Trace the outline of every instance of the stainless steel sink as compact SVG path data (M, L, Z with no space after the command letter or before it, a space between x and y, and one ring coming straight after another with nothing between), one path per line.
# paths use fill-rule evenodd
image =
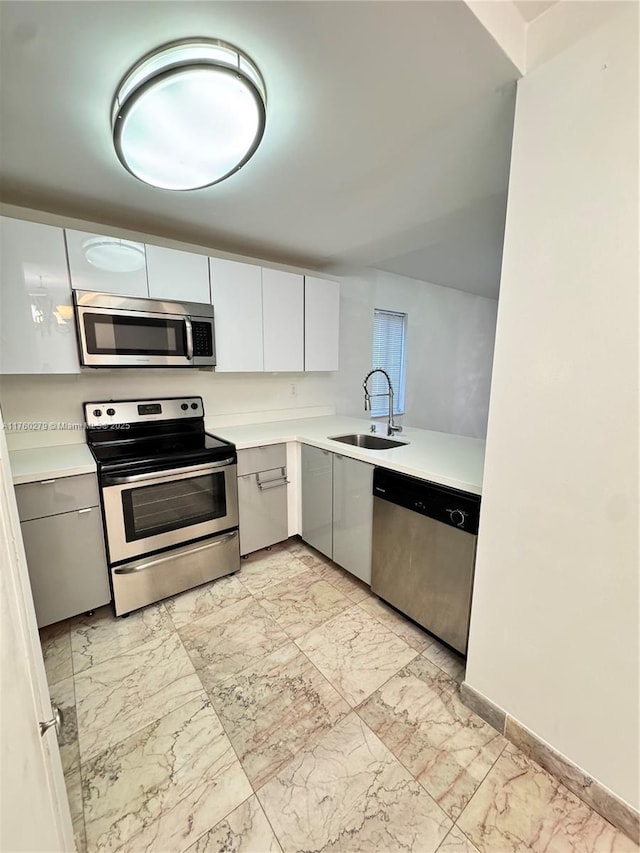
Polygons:
M398 441L370 434L349 434L345 435L328 437L332 440L367 449L389 449L399 447L408 444L407 442Z

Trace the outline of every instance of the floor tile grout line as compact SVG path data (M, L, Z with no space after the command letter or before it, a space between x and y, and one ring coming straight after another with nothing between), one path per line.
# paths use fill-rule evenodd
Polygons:
M294 645L298 653L302 655L310 666L315 670L331 689L341 698L342 698L347 705L349 710L336 721L327 731L331 730L333 727L351 712L353 708L348 701L342 694L324 675L315 665L311 659L301 650L294 639L288 636L285 642L253 661L246 666L253 664L258 663L271 654L274 653L280 649L285 645ZM221 685L233 678L243 671L246 667L242 669L230 674L223 679L219 680ZM281 767L279 768L278 773L285 769L300 753L306 751L302 748L296 755L292 756L291 760ZM269 781L263 782L257 789L247 775L251 786L255 793ZM229 733L222 720L221 719L221 724L229 740L231 740ZM207 696L212 703L208 691L203 687ZM240 763L244 771L244 767L241 760L238 755ZM252 593L251 595L254 599L259 602ZM278 774L276 773L270 778L273 778ZM199 674L199 673L198 670L195 671Z
M287 637L286 643L284 643L252 662L253 663L257 663L262 660L270 654L276 651L286 644L294 645L298 652L300 654L304 657L308 664L312 667L314 671L318 673L323 681L345 702L349 709L332 725L321 734L324 734L332 729L354 710L349 701L343 695L324 675L315 665L311 659L301 650L294 639L288 636ZM254 784L244 770L244 766L236 750L228 730L223 721L219 720L227 737L230 741L236 755L254 793L257 797L257 791L279 774L282 771L286 769L300 754L306 751L306 747L299 750L287 763L280 767L276 773L256 788ZM229 674L226 678L221 679L220 683L222 684L237 676L243 670L239 670L238 672ZM213 704L208 692L203 685L203 689L209 701ZM252 593L249 594L258 604L260 600ZM282 846L275 830L273 830L278 843ZM196 669L201 685L202 683L198 670ZM189 653L185 646L188 655Z
M254 795L255 789L253 784L246 771L229 733L223 721L220 717L210 696L209 691L205 688L199 671L195 666L192 661L188 651L181 638L179 639L193 666L203 691L225 735L248 782Z
M360 607L382 625L393 633L408 645L411 645L389 625L373 613L371 613L363 607L363 602L369 599L362 599L362 601L357 602ZM435 642L435 638L431 638L431 641L422 649L417 649L418 653L421 654ZM371 593L371 597L380 602L387 604L374 593ZM417 627L413 623L406 619L407 624L413 627ZM399 613L397 618L403 618ZM415 647L411 646L409 647L413 648Z
M110 751L133 735L138 733L146 728L178 710L196 698L192 697L191 699L187 699L171 710L165 713L128 733L122 738L108 747L83 760L82 752L79 748L79 759L81 768L93 761L100 756ZM172 633L176 634L178 640L182 648L186 653L195 675L197 676L203 693L209 702L208 694L205 691L197 671L177 631L174 629L168 636ZM74 678L74 697L75 695L75 676ZM79 674L81 675L88 670L83 670ZM80 744L79 731L78 731L78 740ZM77 702L76 704L76 715L77 713ZM84 798L83 800L83 809L84 807ZM127 650L127 654L131 650ZM113 661L113 658L108 659Z
M377 738L380 742L391 754L406 771L409 775L419 786L452 824L448 832L455 826L455 821L449 816L441 805L427 789L424 785L396 754L369 725L361 716L357 709L353 709L361 722L370 733Z
M182 629L214 614L222 611L246 599L250 594L248 590L241 584L243 590L246 594L241 598L227 605L217 606L202 615L191 619L187 622L181 625L177 625L174 620L170 610L166 605L165 600L162 602L175 631L179 631ZM218 581L237 576L237 572L216 579L208 583L208 587L207 591L209 591L210 586ZM207 585L204 584L200 587L196 587L178 594L175 596L168 597L167 601L185 594L201 588ZM239 578L236 579L241 583Z
M280 838L276 831L263 803L259 796L258 791L262 789L269 782L265 782L255 792L256 799L272 831L281 852L285 850L284 842Z
M76 683L75 668L73 664L73 650L71 644L71 626L69 625L70 634L69 639L71 650L72 673L74 702L74 711L76 718L76 736L78 752L78 772L80 784L80 799L81 809L82 831L84 838L84 848L87 849L86 832L86 821L85 806L82 764L82 760L80 750L80 743L78 721L78 708L76 688Z
M137 642L131 646L120 650L116 653L98 661L90 664L77 672L75 670L73 650L73 644L71 643L72 666L74 677L80 676L92 669L125 654L128 654L149 642L163 635L164 629L158 630L154 630L146 639ZM159 605L169 620L169 625L166 630L167 635L176 630L172 621L164 605L164 601L153 603L152 607ZM146 613L146 607L132 613L134 616L138 613ZM113 615L115 620L123 619L125 617Z
M274 778L282 771L286 769L298 756L300 754L305 751L306 751L306 746L305 748L301 748L296 754L291 756L290 760L288 761L280 767L278 768L277 772L273 774L270 778L261 783L260 785L256 787L253 782L249 777L245 770L244 771L244 766L241 758L239 757L232 740L229 732L223 721L221 720L221 724L223 728L235 751L241 766L247 777L254 793L255 794L257 795L258 790L261 788ZM349 712L354 709L350 708L349 707L349 711L348 711L343 715L331 726L327 729L325 731L329 731L339 722L346 717ZM230 678L240 673L237 673L230 676L226 679L223 679L225 680L219 683L222 684ZM328 682L329 686L343 698L339 692ZM213 705L213 700L209 697L209 693L205 690L207 696L212 703ZM263 658L258 659L258 660L254 662L257 663L263 660L264 660L265 655ZM279 650L282 646L275 649L271 651L275 652ZM298 650L299 653L303 654L299 649ZM323 679L322 673L319 673ZM308 662L313 666L312 662ZM314 669L318 669L316 668L314 667Z
M150 726L155 724L171 714L176 712L184 707L191 702L195 701L198 697L197 696L186 700L175 707L132 731L127 733L124 737L89 757L83 760L81 753L80 756L80 766L82 767L91 763L101 756L113 750L125 741L134 735L138 734L142 731ZM209 702L208 696L203 687L202 691Z
M207 829L199 836L194 840L191 841L187 847L180 850L180 853L186 853L192 847L198 844L200 840L224 821L228 819L232 813L250 801L254 797L266 819L276 839L278 839L265 812L257 796L256 792L252 789L252 793L244 800L238 804L212 826Z
M406 664L398 670L395 674L391 676L381 685L355 707L351 709L356 712L359 718L366 727L375 734L378 738L410 774L421 786L431 798L435 800L425 786L405 764L392 748L385 743L370 727L360 714L360 710L366 702L367 702L377 693L381 690L394 678L400 674L404 669L412 664L416 659L416 657L422 657L421 653L417 652L415 656ZM455 827L458 821L489 774L509 743L507 741L502 747L499 753L486 772L478 783L473 793L456 819L454 819L447 814L439 803L436 803L453 823ZM454 681L450 675L443 670L441 670L453 683ZM457 684L457 693L459 693L459 684ZM488 727L489 724L483 721ZM467 709L472 713L471 709Z
M416 656L381 685L353 709L362 723L386 748L409 774L413 780L417 782L430 798L452 823L451 830L456 822L446 812L424 785L406 765L391 747L387 745L384 741L376 732L372 730L367 721L361 716L360 709L367 702L380 690L415 660L415 659L420 654L416 652Z
M508 745L508 741L503 744L503 745L501 750L476 787L473 793L454 822L454 824L473 845L473 842L458 824L458 823L480 790L487 778L493 770L496 764L502 756L504 751Z
M409 664L414 661L416 656L421 653L415 652L414 657L410 659L407 663L402 665L398 670L387 678L380 686L375 688L370 694L363 699L354 707L349 700L336 685L333 684L329 679L317 666L305 651L299 646L298 641L303 639L307 634L293 640L298 649L307 659L311 664L320 674L329 685L334 690L340 695L349 706L351 711L354 711L385 685ZM341 616L344 611L336 616Z
M371 613L362 606L363 602L372 598L383 603L386 606L390 606L371 591L371 585L368 585L368 595L363 598L355 599L351 598L350 593L346 593L339 589L342 594L350 598L350 600L359 606L367 613L379 622L385 628L393 633L408 645L407 641L402 637L390 626L384 622L377 616ZM323 562L323 560L328 560L330 559L323 556L320 558L314 556L319 565L323 565L326 567L331 568L335 565L339 572L343 572L348 576L350 576L348 572L333 561ZM428 634L430 640L424 649L418 650L421 655L429 648L436 643L440 644L439 639ZM398 612L397 616L408 624L414 627L418 627L410 620L404 618L402 614ZM323 575L319 575L330 583L332 583L331 579ZM430 661L441 669L443 669L433 661ZM447 670L441 670L448 675L451 675L445 671ZM338 588L335 584L331 584L336 588ZM415 647L411 646L409 647L413 648ZM365 583L361 581L361 583ZM443 646L443 648L447 648Z

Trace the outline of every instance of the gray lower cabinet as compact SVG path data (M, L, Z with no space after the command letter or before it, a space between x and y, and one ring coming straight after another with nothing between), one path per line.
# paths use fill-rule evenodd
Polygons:
M329 558L333 558L333 518L332 514L333 492L333 473L332 454L328 451L316 448L303 444L301 448L301 483L302 505L302 539Z
M288 485L286 463L286 444L280 444L238 451L238 490L240 551L243 556L257 550L273 545L286 539L288 535Z
M100 509L97 503L98 495L95 475L80 475L17 486L16 493L21 521L21 526L38 626L42 627L107 604L111 599ZM58 505L64 511L55 513L55 495L65 495ZM94 506L82 506L89 499Z
M371 581L371 549L373 504L372 487L374 466L344 456L302 444L302 539L369 585Z
M337 454L333 454L333 560L366 583L371 584L373 496L373 474L374 466Z

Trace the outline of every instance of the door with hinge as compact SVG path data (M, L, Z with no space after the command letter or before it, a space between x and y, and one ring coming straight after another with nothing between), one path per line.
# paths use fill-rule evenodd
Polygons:
M331 559L333 554L333 531L332 508L333 495L332 480L332 454L328 451L303 444L301 450L302 533L302 539Z
M50 725L41 733L41 723L49 723L53 716L40 646L10 472L4 431L0 430L0 618L2 662L0 673L0 710L2 722L2 760L0 764L0 851L61 853L75 849L72 826L54 725Z
M373 496L373 476L374 466L339 454L333 454L333 560L367 584L371 584L372 540Z

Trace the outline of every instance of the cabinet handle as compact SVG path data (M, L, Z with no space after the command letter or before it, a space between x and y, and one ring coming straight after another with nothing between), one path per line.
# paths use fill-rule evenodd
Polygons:
M40 485L46 485L55 483L57 481L54 479L48 479L50 480L46 480L40 481Z
M281 476L272 480L262 481L260 479L260 473L255 474L257 484L260 490L267 490L274 487L288 484L289 482L286 476L286 468L280 467Z
M259 480L257 484L260 490L267 490L278 487L286 485L290 482L287 478L282 480L269 481L266 483L261 483Z
M329 455L330 451L326 450L325 450L320 451L325 455Z
M147 562L116 568L112 570L115 575L126 575L136 573L170 561L181 554L174 551L166 555L161 555ZM192 554L219 546L237 537L239 533L235 530L230 533L223 535L213 541L208 541L204 544L197 547L187 546L182 551L183 555L187 551Z
M92 511L92 508L86 508L78 510L78 514L82 514L89 513Z

